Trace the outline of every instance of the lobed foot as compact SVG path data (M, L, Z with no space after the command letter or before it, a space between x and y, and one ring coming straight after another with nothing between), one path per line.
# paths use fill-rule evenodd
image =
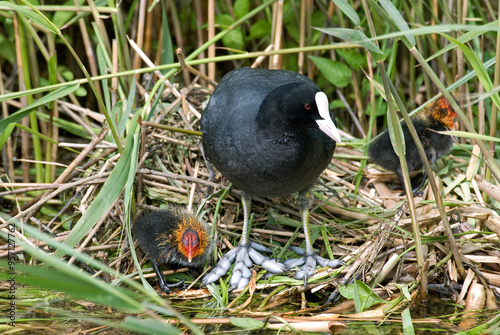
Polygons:
M243 289L249 282L252 273L249 268L254 264L259 265L266 270L274 274L285 272L288 268L283 264L278 262L277 260L271 259L261 254L260 252L271 252L272 250L250 241L250 244L240 244L238 245L223 256L218 263L203 279L203 284L206 285L214 282L227 273L232 264L234 263L234 265L231 278L229 282L230 286L229 290L238 289Z
M163 281L163 283L160 279L160 287L162 291L168 294L172 291L173 288L178 288L184 286L184 284L185 280L183 279L176 283L167 283Z
M152 265L157 275L157 280L158 278L159 285L162 291L168 294L172 291L172 288L176 288L183 285L185 281L184 279L176 283L167 283L164 276L162 272L160 271L159 266L156 260L152 260Z
M283 263L289 268L296 267L300 267L300 269L293 278L298 279L304 279L304 286L307 287L307 281L309 276L313 275L316 269L316 265L318 264L322 267L336 268L340 266L346 264L341 260L332 260L321 257L317 255L313 252L306 253L304 249L292 246L288 247L293 250L297 254L303 256L297 259L288 259Z

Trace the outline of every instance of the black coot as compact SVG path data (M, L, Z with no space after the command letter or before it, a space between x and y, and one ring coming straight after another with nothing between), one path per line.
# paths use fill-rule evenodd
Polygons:
M309 233L308 190L330 162L340 135L330 115L327 97L314 82L302 75L291 71L242 68L230 72L224 76L214 91L201 119L204 153L207 159L230 181L241 190L244 213L244 227L239 245L225 255L211 272L205 276L203 283L207 284L215 281L227 272L233 262L235 263L230 282L231 288L242 288L246 286L251 275L249 268L253 262L274 273L280 273L286 271L288 267L303 265L302 270L297 273L296 278L304 278L305 283L308 276L314 272L317 262L321 265L335 267L343 263L336 260L327 260L314 254ZM271 251L266 248L248 241L251 196L278 197L286 196L299 191L299 208L301 212L305 235L306 249L302 258L289 262L285 265L261 255L258 251Z
M439 158L450 151L454 140L452 136L437 133L436 131L454 130L455 128L453 121L457 115L454 111L444 96L427 106L414 117L411 119L426 154L427 159L431 165ZM403 192L401 195L405 195L404 181L399 158L392 145L389 133L387 130L374 139L368 150L368 153L372 161L376 164L388 170L396 172ZM422 170L424 166L415 143L411 135L406 122L402 121L401 124L405 140L407 166L409 172ZM417 185L412 185L412 193L416 194L426 181L426 173Z
M199 220L192 214L178 208L170 210L162 210L142 214L137 217L132 228L132 233L142 250L148 258L157 274L160 287L164 292L168 293L171 288L183 283L172 284L168 284L159 268L159 264L164 264L173 269L177 269L186 267L195 273L199 273L208 257L210 253L211 245L209 230L207 225Z

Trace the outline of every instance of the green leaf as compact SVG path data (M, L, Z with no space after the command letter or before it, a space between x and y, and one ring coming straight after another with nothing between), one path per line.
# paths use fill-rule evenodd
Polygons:
M16 60L15 46L14 45L7 37L2 34L0 34L0 58L7 59L10 64L14 64Z
M357 70L357 69L368 66L367 65L366 57L362 55L362 53L355 49L349 48L345 48L347 49L337 49L336 51L350 67Z
M4 119L0 121L0 133L3 133L7 126L12 123L16 123L22 119L26 116L36 108L40 106L48 104L50 102L65 96L75 91L79 86L79 84L75 84L73 85L69 85L56 90L37 100L33 103L26 107L10 115Z
M234 13L237 18L240 19L247 14L248 14L250 7L249 0L236 0L233 7Z
M415 46L416 42L414 35L410 32L410 28L398 9L394 5L391 1L387 0L379 0L379 2L386 12L388 16L400 31L405 33L405 37L407 41L411 47Z
M395 112L392 113L390 108L387 109L387 115L388 129L392 145L396 154L399 156L401 152L406 157L406 148L405 139L403 133L402 126ZM398 148L401 144L401 148L399 150Z
M356 283L351 284L343 286L339 286L339 292L344 298L352 300L357 299L361 302L362 309L366 309L376 304L383 303L388 303L379 297L365 284L361 281L356 281Z
M247 38L248 40L261 38L267 36L269 36L271 32L271 23L267 21L260 20L253 24L250 28L250 32Z
M161 60L161 64L169 64L173 63L174 59L174 51L170 34L168 22L168 18L166 14L165 6L163 6L162 11L162 28L163 32L162 37L162 45ZM168 71L168 69L164 69L160 72L165 75Z
M263 328L265 324L264 322L251 318L230 318L230 320L231 324L240 328L242 328L246 330L255 330Z
M240 27L233 30L223 37L222 41L225 47L238 50L243 50L245 45L244 40L244 36ZM222 14L215 17L215 23L221 28L227 28L234 23L233 19L230 15L226 14Z
M345 64L337 61L333 61L324 57L308 56L313 61L320 71L328 81L337 87L344 87L351 83L352 79L351 73L351 69Z
M356 12L349 4L346 0L332 0L339 9L353 22L355 26L359 26L360 24L360 19Z
M403 335L414 335L415 333L409 308L406 308L402 313Z
M313 28L318 30L329 35L339 38L351 43L359 45L378 55L383 57L380 59L376 59L377 61L385 59L385 54L361 31L356 29L336 28L318 28Z

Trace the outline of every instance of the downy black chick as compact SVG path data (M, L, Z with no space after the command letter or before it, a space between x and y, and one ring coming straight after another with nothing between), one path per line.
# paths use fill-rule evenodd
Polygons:
M132 234L137 241L142 251L148 258L157 274L160 287L164 292L168 293L171 287L177 286L180 284L167 284L163 275L158 266L163 264L172 269L177 269L185 267L189 268L193 273L199 273L203 267L210 253L211 248L210 233L207 225L199 220L189 212L179 209L163 210L151 212L139 215L136 219L132 228Z
M437 159L446 154L451 150L454 140L452 136L437 133L436 131L454 130L455 126L453 120L457 115L450 105L446 98L442 97L427 106L414 117L412 118L412 122L418 135L430 164L433 164ZM370 146L368 152L372 162L390 171L394 171L397 175L403 192L402 195L406 193L404 187L404 181L399 158L393 148L390 138L389 132L387 130L376 138ZM402 120L401 124L405 140L406 148L406 159L409 172L422 170L424 166L416 145L411 135L406 123ZM419 184L411 188L414 195L424 185L426 178L425 173L424 176Z

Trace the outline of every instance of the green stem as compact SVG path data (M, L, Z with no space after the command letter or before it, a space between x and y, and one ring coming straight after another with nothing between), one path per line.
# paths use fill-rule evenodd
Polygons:
M56 26L41 12L36 8L24 0L20 0L29 6L42 17L53 30L61 39L64 43L76 61L78 65L84 74L87 80L87 82L91 88L95 96L99 106L105 116L109 126L109 128L116 143L118 149L121 155L123 152L123 147L119 136L115 128L111 118L107 110L101 95L98 91L96 86L92 78L88 72L75 51L57 26ZM65 85L69 85L66 82Z
M42 11L46 12L48 11L59 12L73 12L77 13L82 12L90 12L93 10L88 6L68 6L64 5L60 6L42 5L35 6L19 6L23 8L30 9L36 8L38 11ZM118 12L117 8L98 6L96 8L99 13L113 14ZM12 9L5 6L0 6L0 11L8 11Z
M22 68L25 88L29 90L31 89L31 77L30 73L29 49L27 45L28 41L25 32L25 27L27 24L25 19L22 15L18 15L19 29L19 37L21 52L21 57L23 65ZM35 162L35 179L37 183L43 183L43 167L41 161L43 160L42 156L41 143L39 137L32 135L33 151ZM36 115L36 111L34 111L29 114L29 121L31 130L35 133L39 133L38 122ZM33 103L33 97L31 94L26 96L27 104L28 105Z
M441 215L446 234L449 241L451 250L453 254L459 274L462 278L465 278L465 270L462 263L462 259L458 251L443 202L439 191L434 179L432 176L429 163L426 159L422 159L424 166L429 177L429 182L436 200L436 204ZM420 64L431 80L443 94L464 123L467 129L472 133L476 133L473 127L468 120L463 114L453 98L428 64L419 52L413 47L409 50L415 58ZM483 148L480 147L486 158L486 153L491 156L483 141L476 140L477 145L482 144ZM421 147L418 148L421 157L426 157L425 153Z
M291 48L278 50L266 51L252 52L234 55L219 56L214 58L196 59L190 61L186 61L186 64L191 65L195 65L204 64L212 62L220 62L243 59L254 58L262 56L268 56L278 54L293 54L301 51L305 52L319 50L328 50L342 48L359 48L359 45L348 43L335 43L337 44L330 45L310 46L302 48ZM55 90L59 88L77 84L81 85L88 83L89 78L83 78L54 85L50 85L29 90L19 91L2 95L0 97L0 102L21 97L30 94L35 94ZM91 80L96 81L118 77L129 76L168 69L176 69L181 66L179 62L175 63L126 71L111 74L95 76L90 78Z

